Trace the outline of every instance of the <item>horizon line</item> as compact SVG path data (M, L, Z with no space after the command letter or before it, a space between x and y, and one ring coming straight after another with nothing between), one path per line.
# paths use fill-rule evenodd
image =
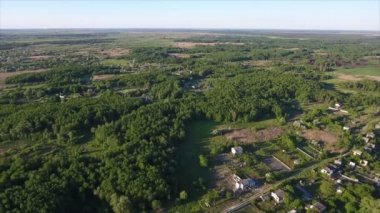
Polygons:
M81 30L79 29L88 30L240 30L244 31L251 30L269 30L267 31L274 30L283 31L287 30L292 31L338 31L361 32L376 32L380 33L380 29L376 30L348 29L315 29L309 28L305 29L289 28L215 28L211 27L209 28L197 27L191 28L183 27L185 28L179 27L65 27L49 28L51 27L43 28L1 28L0 26L0 32L3 30Z

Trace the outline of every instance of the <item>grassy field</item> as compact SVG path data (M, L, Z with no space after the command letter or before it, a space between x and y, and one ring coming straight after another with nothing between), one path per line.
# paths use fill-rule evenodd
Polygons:
M179 146L179 169L178 173L179 187L178 185L180 191L185 190L188 194L190 199L196 198L200 195L200 191L194 186L193 182L197 181L201 178L207 183L210 177L210 172L208 168L201 167L199 163L199 154L207 154L207 147L212 130L216 125L216 123L211 121L198 121L194 122L187 126L186 131L186 137L184 143Z
M114 44L116 46L121 47L129 47L127 48L136 47L161 47L165 46L167 47L172 45L173 43L170 39L166 39L164 35L161 35L157 33L125 33L120 37L118 38Z
M188 198L186 201L177 203L173 206L169 207L168 212L189 212L193 211L197 212L200 211L200 207L198 203L199 198L203 195L203 188L194 182L199 182L200 177L202 179L206 188L212 176L209 168L201 167L199 163L199 154L208 154L208 145L212 130L217 126L217 123L210 121L195 121L186 126L186 137L184 142L179 147L178 154L179 170L177 171L178 189L180 191L185 190L188 194Z
M362 91L355 89L348 89L343 87L342 84L343 83L348 81L346 80L339 79L335 77L334 78L326 80L324 80L324 82L334 86L333 87L333 88L344 93L349 93L354 94L359 92L363 92L369 95L378 96L380 96L380 92L372 91ZM358 79L362 80L365 78L360 78ZM380 75L379 76L380 78Z
M115 65L126 66L130 65L130 61L129 60L121 59L109 59L102 61L102 64L107 65Z
M355 75L363 75L376 76L380 76L380 66L375 64L369 64L368 66L355 68L347 68L349 69L341 68L337 69L336 72L341 73Z

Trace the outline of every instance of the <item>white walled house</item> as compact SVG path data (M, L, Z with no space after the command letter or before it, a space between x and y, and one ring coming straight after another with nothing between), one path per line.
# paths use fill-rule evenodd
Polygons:
M284 200L285 196L285 192L283 190L279 189L274 192L271 192L271 195L276 202L277 203L282 203Z

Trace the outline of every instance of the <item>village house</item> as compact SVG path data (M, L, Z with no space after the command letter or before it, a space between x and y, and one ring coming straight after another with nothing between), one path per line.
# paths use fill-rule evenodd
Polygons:
M61 99L65 99L67 97L64 95L60 94L59 97Z
M361 156L362 155L362 151L358 150L354 150L353 153L354 156Z
M368 165L368 161L366 160L360 160L360 165L366 167Z
M321 173L326 174L329 176L331 176L336 173L337 173L339 169L336 165L332 164L329 165L321 169Z
M300 160L299 159L295 159L293 162L294 165L299 165L300 164Z
M243 148L240 146L236 146L238 147L233 147L231 148L231 152L235 157L235 155L239 155L243 153Z
M336 189L336 193L338 194L342 194L344 192L344 188L340 186L339 185Z
M340 166L342 166L342 160L340 159L336 159L335 161L334 159L334 164Z
M320 213L324 212L327 208L326 206L319 202L317 202L312 205L308 205L310 206L306 207L306 209L310 209L315 211L319 213Z
M245 179L241 179L240 177L235 174L234 173L233 178L235 182L235 190L240 190L244 191L249 189L257 185L256 181L250 178Z
M284 200L285 196L285 192L283 190L279 189L274 192L271 192L271 195L276 202L277 203L282 203Z
M293 209L288 212L289 213L296 213L298 212L294 209Z
M369 143L364 147L365 151L370 152L372 152L376 147L376 145L372 143Z
M370 138L366 137L361 138L363 139L365 143L368 143L370 140Z
M356 166L356 163L355 163L351 161L350 160L349 165L352 169L353 168Z
M370 132L366 134L366 137L373 139L375 138L375 136L374 132Z
M345 131L350 131L350 127L346 126L344 126L343 129Z

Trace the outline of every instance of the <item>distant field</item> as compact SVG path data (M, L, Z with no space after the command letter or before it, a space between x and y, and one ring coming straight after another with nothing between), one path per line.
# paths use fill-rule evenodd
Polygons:
M47 69L40 69L38 70L27 70L23 71L7 72L0 72L0 86L3 85L5 85L5 82L6 78L22 74L29 73L34 73L47 71Z
M130 65L130 61L129 60L121 59L108 59L101 62L105 65L115 65L126 66Z
M371 66L357 68L341 69L336 70L336 72L348 74L357 75L367 75L376 76L380 76L380 68L379 66L369 65Z

